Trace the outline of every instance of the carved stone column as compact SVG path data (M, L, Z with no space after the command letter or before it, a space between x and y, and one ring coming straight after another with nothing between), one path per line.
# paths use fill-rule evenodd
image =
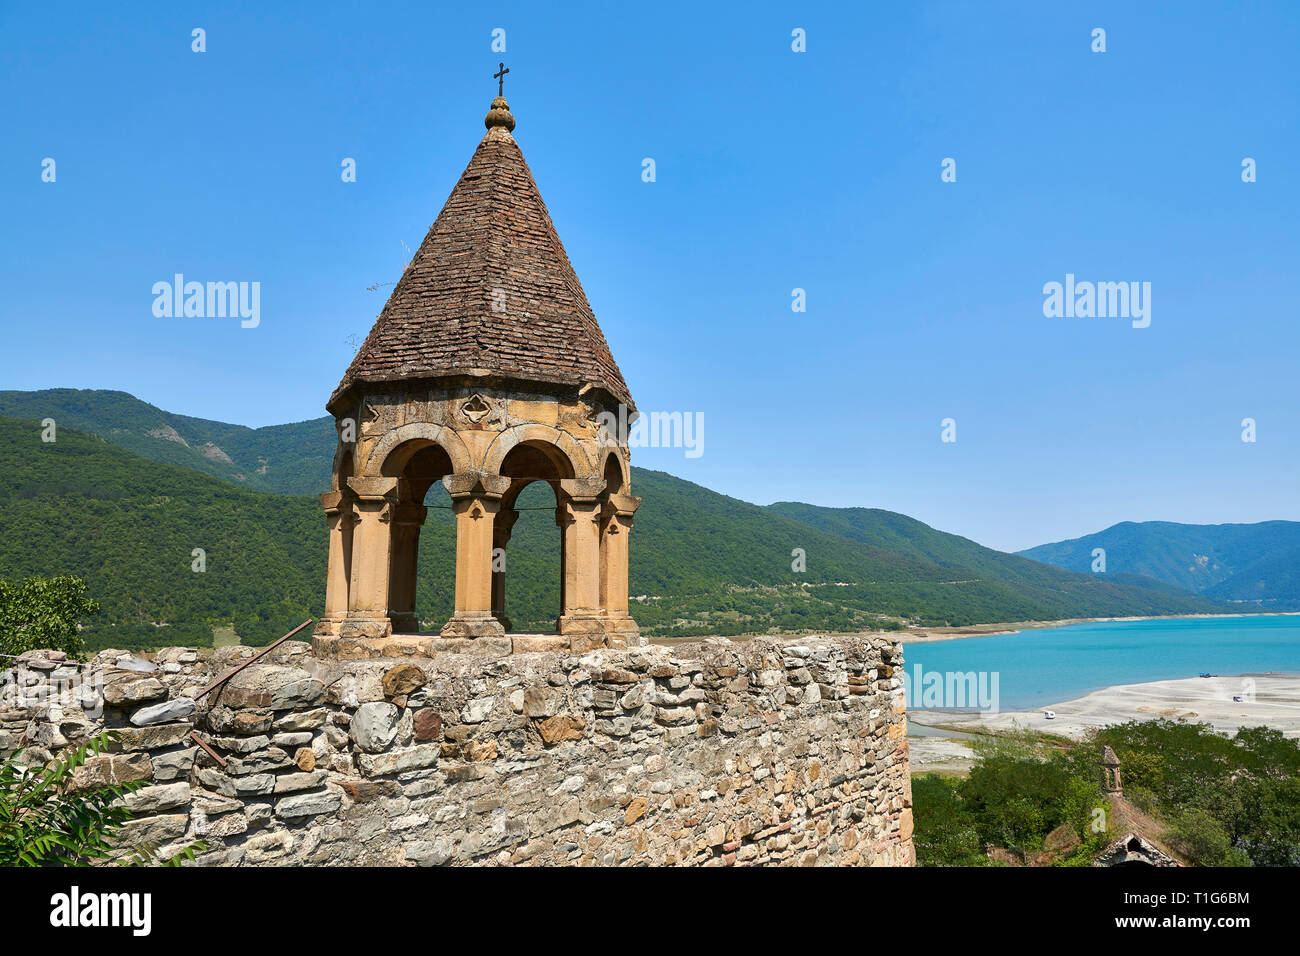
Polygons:
M443 637L452 638L500 637L504 635L503 625L493 616L491 560L495 517L500 507L501 497L510 486L510 478L478 472L447 475L442 481L452 499L456 522L455 613L441 631Z
M348 612L339 632L341 637L387 637L392 631L388 611L391 550L391 523L397 484L397 478L351 477L347 482L355 496L356 523L353 530Z
M507 630L511 630L511 623L505 613L506 562L505 553L513 527L519 516L519 512L513 509L498 510L493 527L492 584L491 604L493 616Z
M607 636L616 639L608 643L615 647L620 641L625 643L639 636L639 629L628 613L628 574L629 538L633 523L633 514L641 502L640 498L627 495L610 494L601 511L601 605L607 621Z
M391 553L389 591L389 613L394 633L418 634L419 624L415 609L417 582L417 566L420 529L427 516L427 509L422 505L405 502L393 505L391 527Z
M347 614L350 583L350 572L353 526L355 519L350 491L332 491L318 496L326 515L329 531L329 544L324 614L314 630L315 635L336 635L340 624Z
M565 479L560 482L563 499L559 508L563 522L563 611L558 623L561 635L603 636L605 626L600 607L600 494L605 484L603 479ZM596 640L595 645L602 646L604 640Z

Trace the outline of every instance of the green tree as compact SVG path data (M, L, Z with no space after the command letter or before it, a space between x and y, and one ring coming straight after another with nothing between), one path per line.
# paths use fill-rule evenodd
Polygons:
M1204 866L1249 865L1249 859L1244 852L1233 847L1227 830L1221 822L1205 810L1194 808L1179 815L1167 835L1170 842L1193 863Z
M78 653L84 646L77 627L81 618L99 612L99 604L86 596L86 583L77 577L63 575L49 578L33 577L17 582L0 581L0 653L14 655L40 648L59 650L72 654Z
M988 865L988 859L983 852L974 815L966 808L956 786L951 781L936 774L923 774L915 777L912 782L915 826L913 840L919 865L978 866Z
M1249 809L1250 825L1239 834L1239 841L1256 865L1279 866L1300 866L1300 778L1292 777L1285 780L1270 780L1260 781L1248 791L1245 801Z

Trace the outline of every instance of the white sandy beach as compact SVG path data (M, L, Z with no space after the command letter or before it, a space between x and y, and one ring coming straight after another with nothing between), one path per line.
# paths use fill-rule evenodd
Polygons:
M1209 723L1217 732L1231 734L1241 727L1265 725L1282 731L1287 737L1300 737L1300 675L1241 675L1206 678L1189 678L1109 687L1079 698L1032 711L1017 711L986 714L914 711L911 717L918 723L978 733L982 730L1006 730L1017 726L1074 738L1083 737L1088 730L1114 723L1164 717ZM1044 710L1055 711L1055 720L1044 717Z

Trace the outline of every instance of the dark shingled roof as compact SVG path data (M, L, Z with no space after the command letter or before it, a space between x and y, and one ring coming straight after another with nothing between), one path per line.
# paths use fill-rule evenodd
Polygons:
M632 408L631 396L557 234L522 152L506 127L492 122L504 100L497 100L488 120L489 129L327 405L333 411L356 386L470 377L581 387L590 383Z

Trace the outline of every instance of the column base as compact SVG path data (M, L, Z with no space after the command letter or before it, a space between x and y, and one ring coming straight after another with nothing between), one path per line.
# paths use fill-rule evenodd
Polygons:
M561 615L557 620L557 632L562 635L593 635L604 634L606 629L606 620L597 612L590 613L578 613Z
M438 638L433 642L432 647L435 652L470 654L494 657L509 656L513 651L512 640L506 636L502 622L487 613L481 616L453 616L443 627Z
M336 633L340 638L384 638L390 636L393 632L392 622L387 615L361 614L351 613L339 623Z
M504 637L505 629L500 620L490 615L485 616L453 616L443 627L440 633L442 638L481 638Z

